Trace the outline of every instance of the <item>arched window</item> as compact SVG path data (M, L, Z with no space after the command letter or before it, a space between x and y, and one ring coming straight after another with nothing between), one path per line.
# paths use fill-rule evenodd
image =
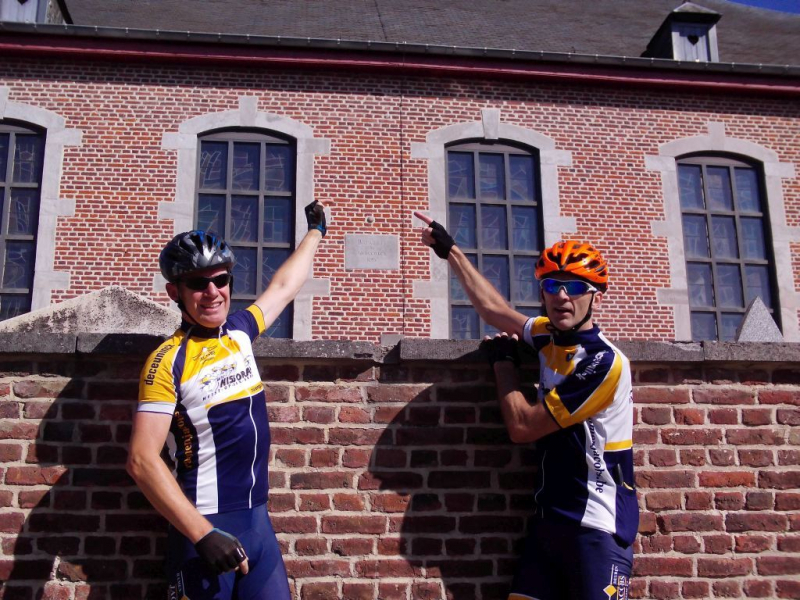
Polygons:
M762 175L758 164L720 156L692 156L678 159L679 192L683 230L691 320L692 340L734 340L747 307L753 299L759 296L780 326L774 264L771 252L770 227Z
M41 193L45 136L42 131L3 120L0 124L0 199L2 203L0 210L0 256L2 260L0 282L0 320L5 320L30 311L36 253L36 241Z
M447 147L447 178L448 230L472 263L516 310L532 317L541 313L538 285L533 274L543 243L541 196L538 156L535 152L499 141L495 143L479 140L459 142ZM477 339L496 331L480 320L456 276L451 272L449 290L450 312L450 337L454 339Z
M295 242L295 181L296 147L292 140L258 131L229 130L200 135L200 144L195 222L197 228L215 231L224 237L234 250L237 262L233 271L234 283L232 309L242 308L252 303L268 284L274 273L292 252ZM267 332L270 337L292 338L292 304L284 311Z

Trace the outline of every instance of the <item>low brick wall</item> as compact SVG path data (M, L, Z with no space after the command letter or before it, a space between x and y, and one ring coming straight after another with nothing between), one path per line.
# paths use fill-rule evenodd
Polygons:
M475 343L404 339L394 348L347 342L299 342L268 340L257 343L257 359L268 393L272 435L270 511L281 542L296 599L400 600L449 599L505 599L532 504L531 446L512 446L505 433L489 373ZM800 598L800 350L795 345L620 343L633 362L635 379L637 483L642 514L632 598ZM165 525L126 475L124 465L141 364L159 340L146 336L5 335L0 353L0 579L6 582L2 599L166 598L161 570ZM533 359L526 363L530 389L537 378Z

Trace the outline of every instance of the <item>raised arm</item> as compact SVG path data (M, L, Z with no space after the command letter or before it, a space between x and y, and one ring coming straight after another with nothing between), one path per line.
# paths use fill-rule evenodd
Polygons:
M326 233L327 228L323 204L315 200L305 208L309 230L297 248L275 273L269 285L263 293L256 299L255 303L262 311L266 329L274 322L284 309L296 296L304 283L308 278L319 243Z
M524 325L528 317L510 307L507 302L494 287L472 264L443 227L422 213L415 211L414 215L428 226L422 232L422 243L431 247L438 256L446 259L461 283L472 304L482 319L499 330L509 332L522 337Z

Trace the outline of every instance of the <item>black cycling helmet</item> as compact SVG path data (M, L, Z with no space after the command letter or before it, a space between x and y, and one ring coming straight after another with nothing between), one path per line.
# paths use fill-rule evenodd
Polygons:
M211 267L224 266L230 271L235 263L235 258L231 249L225 241L213 232L200 230L193 230L176 235L162 250L159 257L159 265L162 274L167 281L174 283L187 274Z

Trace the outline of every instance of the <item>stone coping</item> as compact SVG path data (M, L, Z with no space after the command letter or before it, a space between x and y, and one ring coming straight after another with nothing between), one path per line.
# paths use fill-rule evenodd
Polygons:
M383 346L367 342L340 340L299 341L279 339L258 339L254 345L255 356L259 359L362 362L378 364L392 364L422 362L440 362L483 363L485 358L478 341L443 340L422 338L406 338L391 346ZM616 345L635 363L800 363L800 343L718 342L685 343L681 342L617 341ZM31 333L0 333L0 356L41 355L95 355L144 357L154 350L166 337L143 334L103 334ZM523 362L534 362L535 356L523 352Z

